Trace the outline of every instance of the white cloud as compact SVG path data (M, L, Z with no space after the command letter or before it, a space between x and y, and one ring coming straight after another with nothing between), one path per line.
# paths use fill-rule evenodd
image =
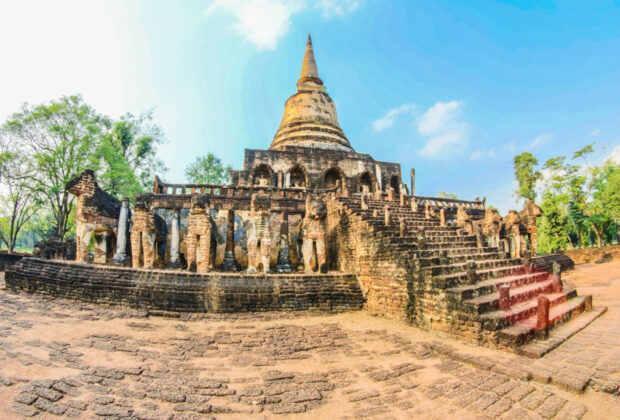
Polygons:
M553 134L544 134L537 137L530 143L529 148L537 148L541 146L549 141L553 138Z
M214 0L205 11L205 15L209 16L218 10L223 10L234 13L236 20L233 26L238 33L261 50L271 50L275 49L280 39L288 33L292 23L291 19L294 15L310 8L319 9L324 17L343 16L356 10L360 4L359 0L322 0L318 2L310 0Z
M467 124L461 120L461 111L464 104L460 101L451 101L449 102L438 102L424 113L420 118L418 122L418 132L422 135L428 138L427 142L424 147L420 150L420 155L430 158L447 157L462 150L463 146L468 142L469 129Z
M438 102L432 107L427 110L422 116L419 122L418 129L420 134L427 135L435 133L441 130L446 124L451 122L460 115L460 109L463 103L459 101L452 101L446 103Z
M141 69L138 77L135 46L124 37L131 28L126 19L128 6L123 3L115 3L109 6L103 1L66 0L61 2L0 1L0 48L3 58L3 63L0 69L0 121L4 121L11 113L19 111L21 104L26 101L33 104L38 104L63 95L82 93L86 101L100 111L115 117L129 110L129 98L132 88L125 85L125 81L133 77L150 78L148 70Z
M606 162L608 160L610 160L615 163L620 164L620 145L619 145L614 148L614 149L610 154L609 156L605 158Z
M356 10L357 10L361 2L357 0L320 0L316 6L321 9L325 17L338 16L343 16Z
M451 150L447 148L460 145L465 140L461 132L449 132L447 133L431 137L424 147L420 151L420 155L427 157L439 157L443 154L447 155L452 154L453 149Z
M482 158L486 158L495 159L496 157L495 148L492 148L488 149L480 149L473 151L470 155L470 160L474 161L479 159Z
M589 137L594 137L598 135L599 133L600 135L600 130L598 129L594 129L589 135Z
M399 115L407 113L413 113L416 109L415 105L409 104L405 104L398 107L394 108L390 110L382 117L372 122L373 132L379 132L384 130L393 126L395 120Z
M505 144L502 149L507 152L512 153L516 151L517 149L517 148L514 142L510 142L510 143Z

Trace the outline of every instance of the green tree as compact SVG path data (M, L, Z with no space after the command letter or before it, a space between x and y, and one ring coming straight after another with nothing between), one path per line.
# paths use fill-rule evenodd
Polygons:
M515 192L516 197L526 200L535 200L537 195L535 190L536 184L541 177L541 172L535 169L539 162L535 156L529 152L524 152L514 157L514 168L515 174L518 184L518 188Z
M540 252L544 254L553 253L565 248L571 243L569 233L567 208L569 200L569 195L567 192L567 182L568 176L565 165L566 159L563 155L546 161L543 168L547 171L548 175L542 197L541 207L543 211L539 228L539 240L538 240Z
M84 102L81 96L65 96L45 104L34 106L24 104L20 112L13 114L3 127L19 145L20 149L29 155L34 164L35 170L30 179L30 186L43 196L55 220L55 229L58 236L63 239L69 228L69 217L73 207L74 197L65 191L65 183L87 168L98 169L95 153L99 147L102 135L105 129L105 119L95 112L93 108Z
M163 143L164 137L161 128L153 123L153 110L150 110L136 117L128 112L117 121L106 120L106 125L110 128L102 138L101 144L96 153L99 164L98 181L103 189L119 198L127 197L134 198L137 194L148 191L157 172L166 172L165 166L156 156L157 146Z
M457 199L458 199L458 195L455 193L450 193L442 191L440 191L437 196L438 196L438 198Z
M30 159L6 133L0 133L0 150L4 150L0 166L2 177L1 184L3 188L0 204L0 240L8 249L9 253L13 252L22 229L36 212L40 204L38 191L32 187L31 182L35 169Z
M608 177L610 173L606 166L590 166L587 159L588 155L594 153L594 144L589 144L578 150L573 155L573 159L583 159L584 163L583 168L573 165L567 165L566 169L569 193L577 208L587 215L590 226L596 237L597 247L603 246L604 235L608 227L613 223L613 219L609 213L607 206L603 199L605 190L608 184Z
M221 159L217 157L212 153L208 153L205 157L199 157L185 169L185 174L190 183L199 184L223 184L228 183L228 175L232 167L229 165L223 165Z

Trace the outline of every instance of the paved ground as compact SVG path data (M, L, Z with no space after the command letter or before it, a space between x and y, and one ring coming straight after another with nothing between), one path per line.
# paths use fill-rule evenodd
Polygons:
M580 267L569 276L582 293L595 293L595 305L609 305L609 312L541 360L533 360L502 352L470 346L396 322L370 316L363 311L336 315L295 314L291 313L170 318L150 317L139 311L6 292L0 278L0 419L28 416L86 418L96 417L149 419L236 418L404 418L445 419L495 418L512 419L620 419L620 262L601 265Z

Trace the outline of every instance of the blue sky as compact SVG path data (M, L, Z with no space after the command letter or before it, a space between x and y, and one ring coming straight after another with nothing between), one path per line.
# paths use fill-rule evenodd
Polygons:
M310 0L116 1L0 1L0 48L4 53L0 72L0 117L2 121L25 101L37 103L65 94L82 93L86 101L111 117L156 107L155 117L166 133L167 141L159 154L170 169L164 177L171 181L184 181L184 167L198 156L211 151L240 169L245 148L268 148L279 124L285 100L294 93L308 31L312 34L319 72L337 106L341 125L355 150L373 155L374 159L401 162L404 180L408 183L410 167L416 167L418 195L433 195L446 190L467 199L484 196L504 212L517 206L512 196L513 184L512 157L528 149L542 160L560 154L570 154L587 143L597 141L599 161L611 155L620 161L620 2L510 1Z

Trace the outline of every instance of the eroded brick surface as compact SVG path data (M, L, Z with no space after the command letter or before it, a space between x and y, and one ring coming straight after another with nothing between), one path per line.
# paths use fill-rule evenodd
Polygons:
M178 318L149 317L145 311L91 304L57 298L8 293L0 283L0 417L9 419L30 416L76 418L276 418L283 416L306 418L453 418L508 419L523 418L564 419L613 418L617 397L607 394L617 373L617 337L613 333L618 314L612 305L610 313L539 361L503 352L467 346L398 322L372 317L364 311L335 315L271 312L259 314L183 314ZM590 384L584 394L576 394L555 385L553 379L546 385L521 373L540 365L550 370L552 379L556 372L583 378L590 374ZM610 282L605 292L609 293L614 282Z

